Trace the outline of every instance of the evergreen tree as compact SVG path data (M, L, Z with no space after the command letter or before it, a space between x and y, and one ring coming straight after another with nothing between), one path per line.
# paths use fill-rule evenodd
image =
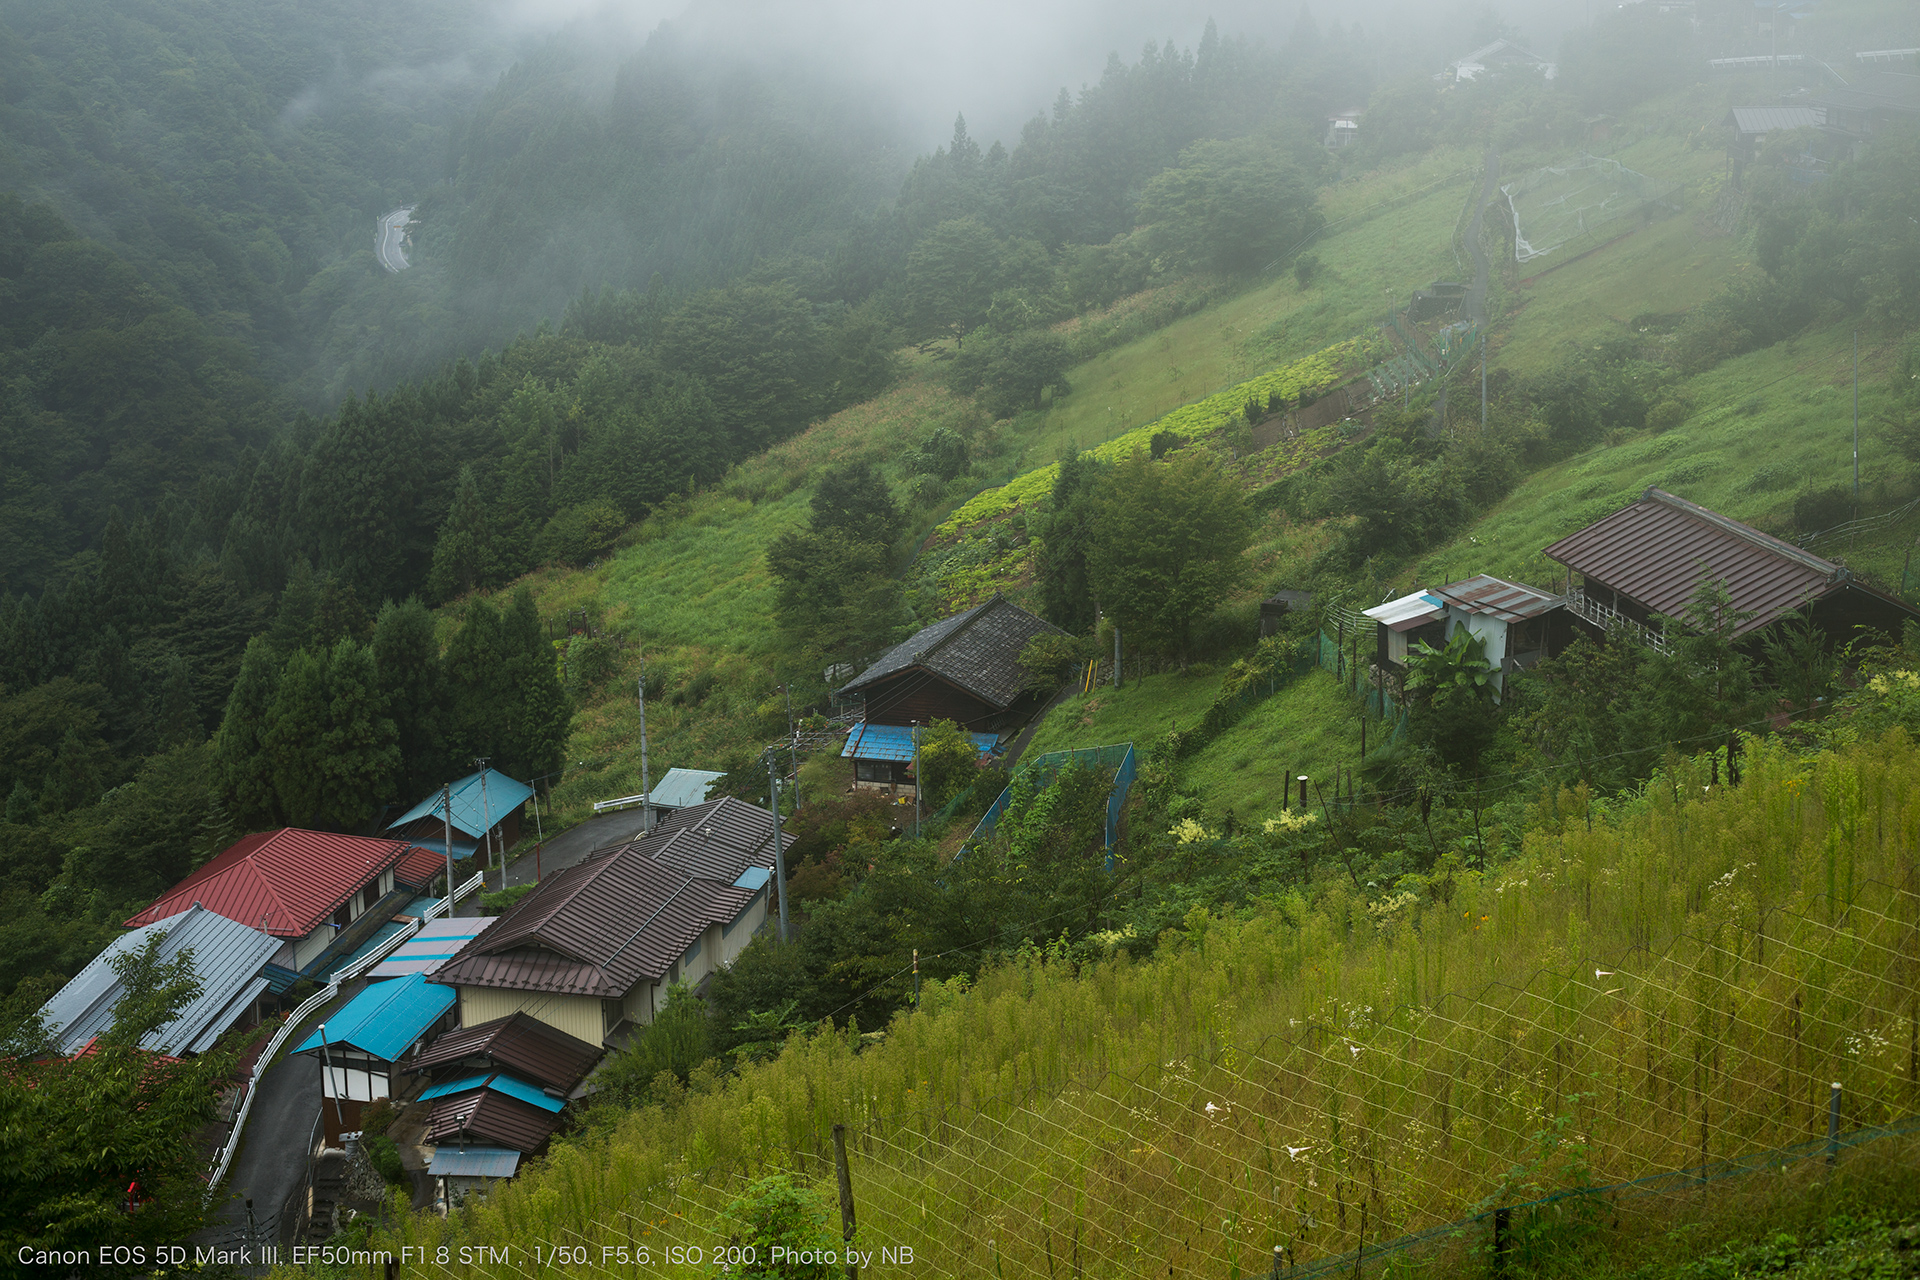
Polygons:
M499 663L508 682L513 714L502 756L494 766L524 781L556 772L563 762L571 711L559 674L556 650L544 634L530 590L519 588L501 619Z
M1052 493L1051 508L1043 520L1036 522L1039 538L1038 557L1041 580L1043 616L1071 634L1086 634L1092 630L1096 617L1087 561L1088 547L1093 536L1095 501L1102 464L1095 457L1070 450L1061 460Z
M398 513L411 509L414 499L410 469L418 459L400 456L405 442L391 437L389 415L379 414L376 400L361 402L349 396L315 446L306 466L300 506L303 523L316 534L322 566L343 576L361 595L375 600L400 592L406 531Z
M473 467L469 464L460 468L452 504L435 544L428 588L436 600L447 601L468 594L489 578L493 568L492 546L486 513Z
M193 679L187 660L177 652L169 650L164 664L162 680L156 694L153 716L157 741L162 750L185 744L197 743L205 736L195 703Z
M387 713L395 723L401 762L401 799L414 799L445 778L452 763L447 758L446 728L448 688L430 611L414 596L402 604L386 603L375 624L372 648L379 688Z
M277 810L284 820L294 826L310 826L318 820L326 794L322 739L330 719L330 700L327 685L328 654L304 648L287 659L259 736L262 755L270 773ZM247 678L243 661L243 681Z
M342 638L329 653L326 674L327 712L324 731L319 735L321 778L318 818L324 824L350 831L361 829L394 794L402 766L397 731L381 696L372 650L354 640Z
M283 657L292 654L310 643L319 606L322 584L318 581L305 557L298 557L292 565L269 634L273 649Z
M859 462L832 469L823 474L810 503L810 527L813 532L852 542L869 543L887 549L904 531L906 516L893 498L884 479L869 463Z
M476 755L499 759L511 719L510 694L501 663L501 617L488 600L477 597L470 600L447 648L444 665L449 694L451 760L455 768L463 768Z
M260 830L276 825L280 817L273 762L263 741L276 700L282 662L267 637L255 637L247 646L219 728L213 740L213 774L220 797L232 819L247 829Z

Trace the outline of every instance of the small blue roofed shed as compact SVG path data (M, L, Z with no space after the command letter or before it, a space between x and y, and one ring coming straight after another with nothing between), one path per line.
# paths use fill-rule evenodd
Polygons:
M325 1022L325 1043L330 1053L349 1047L369 1057L391 1063L399 1060L452 1007L458 996L453 987L427 984L422 973L369 985ZM320 1053L322 1046L322 1035L318 1029L294 1051Z
M842 752L843 759L910 762L915 758L914 729L908 726L868 724L863 722L855 725ZM990 733L969 733L979 753L986 754L997 744L997 736Z
M432 793L388 825L388 831L400 832L431 850L438 851L445 837L448 810L442 799L450 795L451 804L452 850L455 856L471 856L484 833L496 828L509 846L519 838L522 807L534 793L531 787L500 772L487 770L482 784L482 774L477 772Z
M863 721L855 725L842 751L842 756L855 762L855 789L884 791L891 795L912 795L916 785L912 767L915 758L914 727ZM982 755L993 749L997 741L996 734L971 732L969 736Z

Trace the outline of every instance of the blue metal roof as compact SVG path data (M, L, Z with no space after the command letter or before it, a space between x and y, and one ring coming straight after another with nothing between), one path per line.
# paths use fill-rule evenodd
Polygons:
M765 886L771 878L772 872L764 867L748 866L734 882L735 887L756 891Z
M563 1109L565 1101L548 1096L541 1088L504 1072L497 1072L490 1075L474 1075L432 1087L422 1092L418 1100L425 1101L484 1088L488 1088L531 1105L556 1113Z
M491 769L486 775L484 794L480 774L476 773L451 784L451 822L454 829L475 840L534 794L529 786ZM390 831L430 815L437 816L443 814L441 789L435 791L388 826Z
M719 772L674 768L661 778L649 794L649 801L655 808L682 809L703 803L712 784L726 775Z
M55 1044L64 1055L74 1053L111 1026L113 1011L126 991L111 963L116 956L138 950L152 938L161 938L158 957L170 961L191 949L191 968L201 990L172 1021L148 1034L140 1044L150 1051L172 1055L196 1051L192 1045L210 1043L236 1019L253 997L240 998L283 944L279 939L229 919L196 903L191 909L119 935L40 1009Z
M908 726L869 724L862 721L854 727L843 749L842 757L869 760L910 761L914 759L914 729ZM997 742L996 734L970 733L970 737L982 754L991 750Z
M326 1044L348 1044L376 1058L391 1062L397 1060L458 998L453 986L427 984L424 975L416 974L403 978L370 984L326 1021ZM293 1052L320 1052L322 1041L318 1029Z
M470 1146L463 1148L450 1144L437 1147L427 1173L434 1177L451 1176L464 1177L508 1178L514 1176L521 1153L513 1150L481 1146Z

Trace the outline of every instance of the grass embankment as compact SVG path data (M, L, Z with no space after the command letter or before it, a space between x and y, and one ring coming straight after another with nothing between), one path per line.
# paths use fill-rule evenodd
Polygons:
M1651 485L1790 538L1792 502L1803 491L1852 482L1851 327L1832 326L1726 362L1681 384L1696 409L1686 421L1664 434L1640 433L1613 446L1594 449L1536 472L1465 535L1416 559L1404 581L1441 581L1483 572L1548 586L1564 577L1564 570L1538 554L1552 542L1634 500ZM1893 410L1886 384L1898 357L1890 343L1865 342L1861 354L1861 463L1866 512L1893 507L1910 496L1907 468L1881 437L1878 424ZM1902 560L1915 532L1910 521L1847 546L1816 547L1822 555L1842 555L1855 567L1872 571L1898 590Z
M1913 1115L1915 923L1910 885L1920 847L1920 750L1898 736L1807 762L1756 744L1740 787L1709 787L1705 770L1685 762L1589 829L1576 805L1529 833L1522 855L1493 873L1450 867L1369 904L1338 872L1236 920L1195 914L1148 959L1071 962L1039 955L981 975L971 990L935 985L870 1048L829 1030L791 1041L780 1059L722 1080L700 1075L683 1101L630 1114L611 1135L566 1145L450 1220L411 1214L378 1238L382 1247L489 1244L512 1247L652 1248L653 1263L630 1274L697 1275L703 1267L660 1265L665 1246L719 1246L734 1230L722 1211L750 1177L787 1169L831 1187L830 1126L847 1124L862 1247L911 1247L918 1268L956 1276L1121 1275L1259 1273L1279 1246L1301 1263L1576 1187L1694 1170L1822 1135L1829 1081L1841 1081L1843 1131ZM1711 1218L1719 1199L1686 1196L1567 1202L1553 1212L1515 1209L1516 1240L1563 1266L1586 1230L1601 1255L1672 1259L1674 1216ZM1892 1177L1912 1203L1911 1147L1886 1141L1842 1156L1839 1175ZM1726 1179L1729 1196L1798 1186L1793 1171ZM1450 1245L1454 1270L1484 1234Z
M1027 758L1046 752L1131 742L1142 748L1163 738L1173 726L1195 724L1219 694L1224 676L1210 669L1203 674L1173 673L1132 678L1116 690L1107 684L1086 694L1075 693L1056 705L1039 727L1028 749Z

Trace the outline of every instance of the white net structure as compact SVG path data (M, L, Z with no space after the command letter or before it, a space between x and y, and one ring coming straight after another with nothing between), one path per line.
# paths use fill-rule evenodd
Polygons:
M1566 164L1542 167L1502 187L1513 218L1516 262L1525 263L1576 242L1600 240L1602 229L1615 229L1624 219L1637 218L1657 207L1676 212L1679 208L1680 184L1657 179L1628 168L1608 158L1584 153Z

